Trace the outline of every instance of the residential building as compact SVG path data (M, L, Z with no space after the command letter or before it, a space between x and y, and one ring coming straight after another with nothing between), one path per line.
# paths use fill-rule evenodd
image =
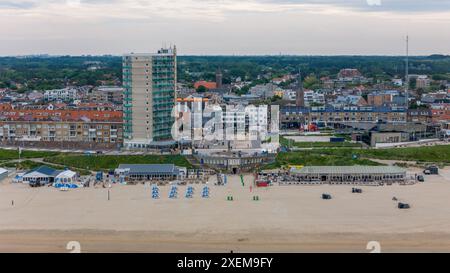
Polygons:
M177 62L176 48L161 49L155 54L128 54L123 56L124 113L125 147L130 148L147 148L151 143L171 139L171 131L174 119L171 115L173 109L175 105L177 76L176 72Z
M353 83L353 84L357 83L361 83L365 81L367 81L357 69L350 69L346 68L348 69L341 69L337 76L337 82L340 83Z
M398 103L402 101L404 105L404 96L400 101L396 101L396 97L400 97L400 92L396 90L384 90L382 91L376 91L372 92L367 95L367 104L373 106L386 106L394 103L394 102Z
M203 127L206 121L203 114L209 102L209 99L196 94L197 95L191 95L185 98L178 97L176 106L179 114L178 117L182 119L188 119L182 122L190 122L189 131L187 132L183 132L183 135L179 136L177 140L184 139L190 141L203 139L204 136L203 131ZM183 129L186 129L183 125Z
M283 91L283 97L282 95L283 100L286 100L295 101L297 96L297 91L291 89L287 89Z
M264 85L263 84L254 86L250 88L249 92L251 95L258 96L264 99L268 98L272 98L275 94L275 89L276 91L278 87L275 84L269 83Z
M416 88L425 89L429 88L431 84L431 79L426 75L418 75L416 79Z
M316 107L302 107L286 106L280 108L280 126L282 129L295 128L300 128L304 125L314 123L331 124L339 122L365 122L376 123L380 121L389 122L407 122L407 113L405 107L380 107L362 106L334 107L330 105L326 106Z
M399 87L403 86L403 80L398 78L394 78L392 81L392 84L397 87Z
M449 93L445 91L440 91L436 92L432 92L428 93L422 95L421 100L424 103L450 103L450 93Z
M368 104L362 96L354 95L348 95L346 96L338 96L334 101L333 105L346 106L364 106Z
M54 101L58 100L65 101L71 101L76 99L77 97L77 90L74 88L66 88L62 89L46 90L44 93L44 100L49 101Z
M4 110L0 116L0 144L8 146L19 146L53 148L85 149L104 148L113 149L121 147L123 142L123 132L122 111L67 110L25 109L11 109Z
M303 91L299 91L304 93L304 100L303 102L304 106L311 106L315 104L321 104L321 105L325 104L325 95L322 93L317 92L312 90L307 90ZM302 103L300 99L298 102L297 100L297 104L301 104ZM299 93L296 94L299 96Z
M432 122L435 123L445 123L450 121L450 104L448 103L444 103L446 104L435 104L431 105L431 110Z
M123 100L123 90L125 90L121 87L111 86L102 86L95 88L92 92L90 99L91 101L100 102L107 102L118 103L122 104Z
M408 122L415 122L428 123L432 121L432 112L430 109L426 108L418 108L416 109L408 109L408 119L407 117Z

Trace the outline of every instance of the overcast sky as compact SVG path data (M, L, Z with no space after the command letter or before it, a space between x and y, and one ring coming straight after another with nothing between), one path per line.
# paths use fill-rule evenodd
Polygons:
M239 0L50 0L0 0L0 55L53 54L121 54L129 52L152 52L164 45L176 44L180 54L194 54L198 55L227 54L257 55L265 54L334 55L395 55L404 54L404 42L406 34L410 35L412 56L438 53L450 54L450 0Z

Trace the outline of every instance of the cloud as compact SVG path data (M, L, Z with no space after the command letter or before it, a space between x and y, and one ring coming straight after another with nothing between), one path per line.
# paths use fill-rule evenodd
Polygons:
M237 13L272 13L289 12L330 14L355 12L359 13L368 12L379 12L404 14L408 12L422 13L445 12L450 11L450 0L319 0L24 0L6 1L0 0L0 14L19 16L34 16L38 17L49 16L59 16L67 18L85 18L92 20L107 18L118 18L138 20L149 20L152 16L181 19L207 20L215 22L221 21Z
M24 1L4 1L0 0L0 10L3 9L29 9L35 7L36 2Z
M321 6L330 6L361 11L385 11L397 13L412 12L435 12L450 11L450 0L375 0L262 0L260 1L273 3L296 4L307 4Z
M381 0L367 0L367 4L370 6L380 6L382 4Z
M72 53L102 53L145 52L158 47L165 41L177 43L181 51L192 53L263 54L267 53L336 54L352 54L357 52L383 54L392 54L394 44L399 44L397 53L404 53L404 44L401 38L408 32L414 39L414 45L424 53L447 52L450 36L442 35L442 31L450 28L450 0L279 0L5 0L0 0L0 25L9 25L0 29L0 54L47 53L59 54Z

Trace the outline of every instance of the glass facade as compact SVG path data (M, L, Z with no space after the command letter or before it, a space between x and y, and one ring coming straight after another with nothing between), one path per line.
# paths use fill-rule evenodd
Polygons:
M172 110L175 104L176 66L175 56L170 56L164 55L162 56L154 56L152 65L153 69L152 73L153 85L152 89L153 101L153 137L155 141L171 139L171 129L175 119L171 116Z
M132 66L132 57L123 57L123 69L122 73L123 81L123 87L124 91L123 96L123 111L124 129L123 127L124 133L124 139L132 139L132 106L133 108L132 101L132 74L131 70Z

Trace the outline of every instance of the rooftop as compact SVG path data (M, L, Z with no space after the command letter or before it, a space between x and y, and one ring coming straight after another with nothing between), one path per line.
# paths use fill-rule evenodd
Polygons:
M57 170L54 169L44 165L39 167L38 167L27 172L26 171L25 175L35 172L36 172L49 176L54 176L58 175L61 171Z
M17 121L39 121L37 120L46 121L87 121L85 120L94 121L113 121L122 122L122 111L109 111L87 110L58 110L36 109L5 109L0 115L0 120Z
M132 174L171 174L175 173L177 169L174 164L120 164L118 168L119 169L129 169L129 173Z
M280 107L280 112L283 113L289 112L290 113L296 113L331 112L371 112L375 113L394 112L406 112L405 107L401 107L379 106L360 106L338 107L334 107L330 105L319 107L306 107L288 106Z
M380 174L401 173L405 173L406 171L405 169L394 166L307 166L309 167L304 167L300 169L293 169L292 172L299 174L312 174L323 173L325 174L329 173L334 174Z
M207 89L216 89L217 87L217 83L215 82L199 81L198 81L194 83L194 88L197 89L201 86L203 86Z

